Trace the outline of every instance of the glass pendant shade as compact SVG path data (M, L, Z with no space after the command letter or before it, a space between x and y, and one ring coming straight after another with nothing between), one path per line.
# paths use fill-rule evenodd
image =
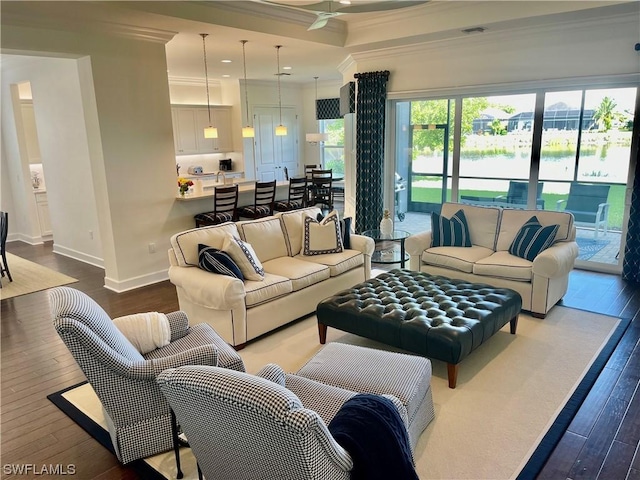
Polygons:
M281 124L277 126L275 130L275 135L278 136L286 136L287 134L287 127Z
M204 129L204 138L210 139L214 139L218 138L218 131L216 127L209 126Z
M249 113L248 90L247 80L246 59L245 45L249 41L245 40L241 40L242 45L243 49L243 56L244 78L245 99L246 117L248 123L249 121ZM248 124L242 128L242 138L255 138L255 131L253 127Z

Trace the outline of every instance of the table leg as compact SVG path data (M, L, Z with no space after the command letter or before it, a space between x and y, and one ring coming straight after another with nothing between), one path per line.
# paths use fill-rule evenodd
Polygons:
M181 469L180 457L178 435L177 420L173 409L170 409L171 419L171 423L173 442L176 461L177 475L178 480L183 478L183 473Z
M400 264L401 268L405 269L405 240L403 237L400 241L401 251L401 259Z

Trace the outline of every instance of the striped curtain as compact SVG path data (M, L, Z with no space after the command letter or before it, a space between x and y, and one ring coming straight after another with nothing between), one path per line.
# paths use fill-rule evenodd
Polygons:
M383 215L384 159L385 117L387 82L389 77L389 71L361 73L353 75L357 80L356 155L356 231L361 232L372 229L378 229Z

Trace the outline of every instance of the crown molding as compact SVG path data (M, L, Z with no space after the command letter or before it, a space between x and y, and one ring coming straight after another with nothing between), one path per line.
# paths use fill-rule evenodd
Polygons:
M168 82L170 85L183 86L206 87L205 77L196 78L198 77L186 77L174 76L168 75ZM209 78L209 87L221 87L222 83L220 80L214 79Z

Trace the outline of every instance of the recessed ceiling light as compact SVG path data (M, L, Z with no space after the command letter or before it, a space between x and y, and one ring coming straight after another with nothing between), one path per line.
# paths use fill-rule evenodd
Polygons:
M220 62L222 63L232 63L232 61L227 59L225 59Z
M283 66L282 69L285 70L290 70L293 68L290 66Z
M230 78L230 75L228 74L223 74L222 77L225 78Z

